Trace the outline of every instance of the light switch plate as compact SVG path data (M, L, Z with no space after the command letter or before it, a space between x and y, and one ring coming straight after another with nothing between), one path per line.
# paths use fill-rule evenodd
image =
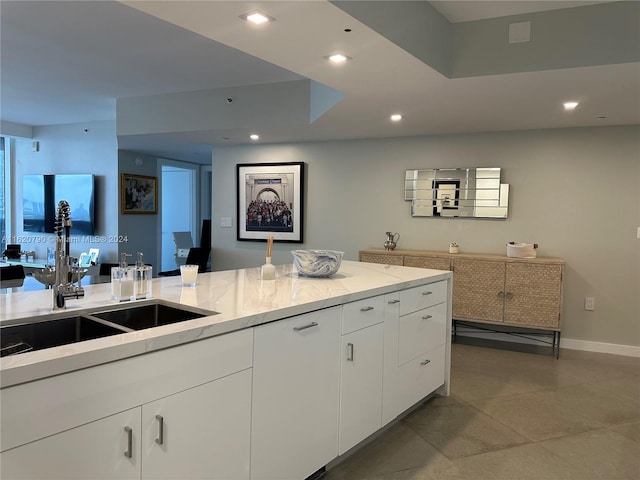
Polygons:
M590 311L596 310L595 309L595 298L593 297L586 297L584 306L585 310Z
M232 227L232 217L221 217L220 224L220 226L224 228L228 228Z

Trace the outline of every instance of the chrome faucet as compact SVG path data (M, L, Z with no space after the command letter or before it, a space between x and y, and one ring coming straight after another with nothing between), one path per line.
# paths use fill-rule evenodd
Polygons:
M66 299L79 299L84 297L84 290L81 285L80 276L78 269L72 265L70 254L70 229L72 225L70 214L70 208L67 200L60 200L58 204L55 230L57 235L56 240L55 275L55 282L53 286L53 309L58 310L66 308ZM72 279L77 271L78 285L74 285ZM64 244L62 235L64 229Z

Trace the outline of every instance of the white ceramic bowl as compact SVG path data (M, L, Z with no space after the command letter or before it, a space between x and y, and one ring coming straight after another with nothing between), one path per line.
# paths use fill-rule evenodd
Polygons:
M342 258L344 252L331 250L291 250L293 256L294 264L299 274L310 277L327 277L336 273L340 266Z

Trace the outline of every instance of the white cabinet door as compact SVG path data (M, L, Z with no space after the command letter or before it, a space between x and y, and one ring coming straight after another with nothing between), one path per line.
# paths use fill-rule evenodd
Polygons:
M251 368L228 376L147 404L142 406L142 476L143 480L158 479L173 480L183 478L222 480L249 480L251 393Z
M447 306L445 302L407 315L400 317L399 324L399 366L432 349L445 343L447 339Z
M382 425L383 352L383 323L378 324L356 331L342 337L341 383L340 406L339 453L341 455L371 434L378 430Z
M26 479L74 479L78 480L97 479L140 479L140 427L141 423L140 408L134 408L4 452L0 456L0 478L9 480Z
M397 399L397 393L399 334L399 328L400 296L399 291L385 295L384 302L384 362L383 385L383 407L382 424L385 425L394 419L401 413Z
M397 400L400 411L406 410L433 392L445 383L445 379L446 345L442 345L400 366L398 370L398 393Z
M340 329L341 307L334 307L259 326L254 329L254 356L251 446L251 477L256 480L299 480L307 477L337 456L338 446L339 385L340 367Z

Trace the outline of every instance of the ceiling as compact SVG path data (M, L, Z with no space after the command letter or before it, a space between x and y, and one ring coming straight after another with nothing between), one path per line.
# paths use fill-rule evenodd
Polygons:
M122 1L1 1L0 118L5 122L36 126L77 123L116 119L116 100L125 105L132 98L169 95L184 92L240 92L232 104L211 108L215 126L118 135L119 148L209 164L212 146L249 143L248 133L260 133L260 142L271 143L603 125L640 124L640 64L636 61L537 69L458 76L445 76L409 47L411 40L393 31L393 19L375 25L367 15L355 14L366 2L288 1ZM475 21L480 27L496 18L513 15L513 22L527 20L521 15L541 11L589 8L599 2L543 1L495 1L373 2L371 9L391 5L395 13L406 7L435 9L453 26ZM251 107L226 125L223 117L242 108L242 94L257 86L293 85L309 79L345 96L314 121L279 121L283 110L293 108L288 96L271 98L270 110L252 116ZM259 28L252 28L238 16L257 7L277 20ZM335 51L343 51L353 58L337 68L323 58ZM561 102L578 98L582 104L572 113L562 111ZM399 112L404 115L402 122L390 123L388 115Z

